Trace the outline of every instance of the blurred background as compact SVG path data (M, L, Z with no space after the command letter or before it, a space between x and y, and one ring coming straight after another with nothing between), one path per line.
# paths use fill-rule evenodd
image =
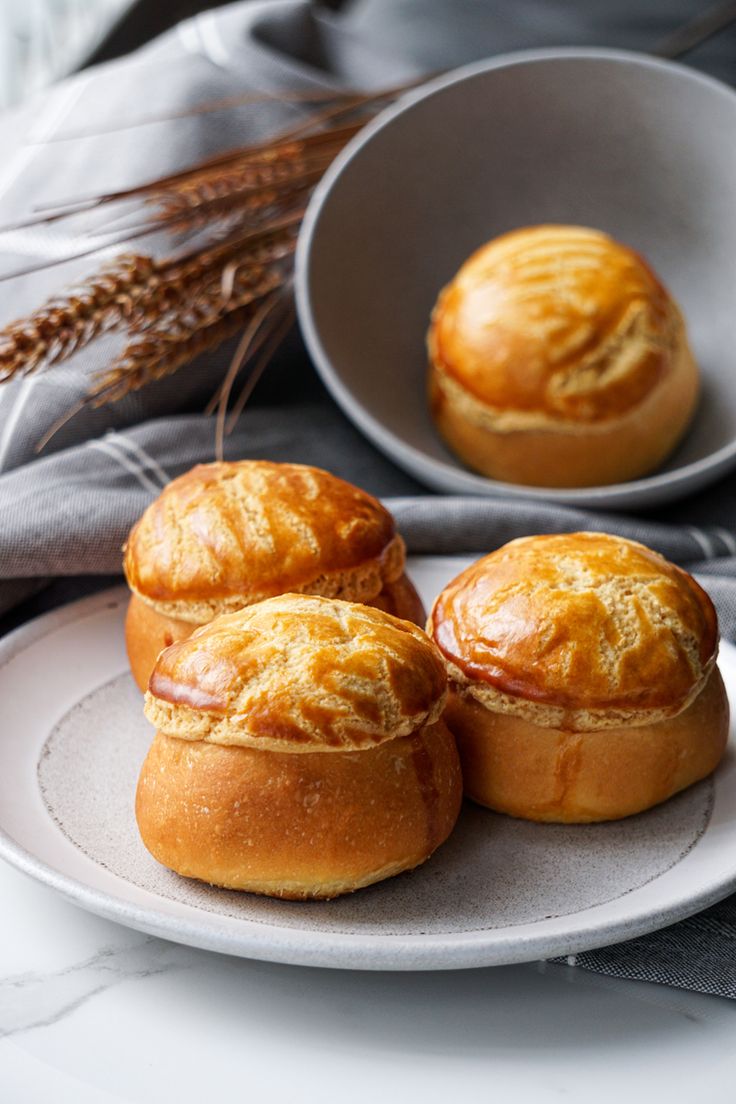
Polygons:
M468 59L468 39L477 27L478 57L526 46L572 44L620 46L685 57L689 63L727 81L734 81L736 0L562 0L314 0L324 19L338 9L346 33L370 40L378 38L389 51L395 31L404 31L409 22L423 56L431 56L437 9L444 9L445 27L447 6L451 5L462 34L462 62ZM0 110L16 103L77 68L129 52L175 24L224 0L0 0ZM446 66L451 43L434 43ZM488 8L493 9L491 42L489 36Z
M0 0L0 110L24 99L76 69L123 54L161 33L178 22L206 9L218 6L227 0ZM324 0L324 7L333 7L333 0Z
M131 0L0 0L0 108L6 107L32 94L80 65L111 30L124 11L132 6Z

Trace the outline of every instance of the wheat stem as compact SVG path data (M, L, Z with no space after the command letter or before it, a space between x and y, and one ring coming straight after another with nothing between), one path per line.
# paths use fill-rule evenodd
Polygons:
M304 123L297 128L285 132L274 140L259 142L247 147L236 147L205 159L195 165L158 177L128 188L90 196L82 196L58 202L30 219L0 227L0 232L11 229L19 229L38 222L50 221L88 211L107 204L133 198L140 198L183 181L205 170L220 168L247 160L251 163L264 158L270 159L288 154L293 149L296 139L292 136L303 131ZM340 127L303 135L299 139L299 145L306 149L318 148L323 145L344 144L362 128L364 121Z
M240 369L247 359L254 339L280 300L279 292L274 292L261 305L245 330L242 336L229 366L221 388L216 418L215 439L215 457L219 460L223 460L224 450L224 426L229 397L235 380Z
M62 131L49 137L45 140L47 144L97 137L158 123L193 117L263 103L318 103L350 98L360 94L354 89L325 89L294 92L285 91L274 94L263 93L255 94L251 93L205 102L186 109L164 113L152 114L112 125L101 131L91 130Z
M275 325L271 334L263 343L263 348L230 412L225 428L225 435L231 434L235 426L263 373L270 362L271 358L292 326L295 320L294 302L290 302L281 321Z
M11 323L0 334L0 382L35 371L43 363L56 363L66 358L104 331L112 329L134 313L139 303L156 283L157 265L148 256L134 255L119 258L87 284L71 290L65 297L53 298L26 319Z

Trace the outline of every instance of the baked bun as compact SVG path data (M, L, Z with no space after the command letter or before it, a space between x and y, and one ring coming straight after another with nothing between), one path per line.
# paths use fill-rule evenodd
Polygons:
M390 513L371 495L319 468L254 460L200 465L168 484L131 531L124 552L124 571L132 593L126 624L126 639L131 667L138 686L144 691L159 652L217 616L284 592L310 593L381 606L400 617L423 624L425 617L420 598L404 572L405 547Z
M152 675L144 711L158 731L140 774L135 811L143 842L155 858L178 873L224 887L287 898L330 898L370 884L423 863L451 832L462 801L462 781L454 739L441 718L446 696L446 675L442 657L420 628L370 607L314 596L286 594L220 617L162 653Z
M578 487L626 481L651 471L670 453L688 426L697 400L698 376L680 309L640 255L601 232L580 227L547 225L516 230L492 241L473 254L437 299L428 335L430 405L436 425L448 444L466 464L490 478L516 483L552 487Z
M446 660L451 686L445 719L457 738L468 796L492 809L533 820L579 822L614 819L644 810L711 773L723 755L728 733L728 702L716 662L718 639L716 615L711 600L690 575L639 543L600 533L521 537L466 568L437 598L427 628Z

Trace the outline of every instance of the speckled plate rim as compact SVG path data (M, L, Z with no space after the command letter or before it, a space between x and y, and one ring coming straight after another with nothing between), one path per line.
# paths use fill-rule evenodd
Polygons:
M0 807L0 857L88 911L143 932L199 948L266 961L347 969L398 970L450 969L505 965L580 952L642 935L699 912L736 890L736 818L730 820L724 809L736 807L736 760L733 750L716 775L714 810L708 827L697 844L679 863L651 882L611 901L568 916L499 929L436 935L345 935L280 927L209 913L178 902L166 901L127 882L83 856L85 877L73 876L43 860L15 840L6 829L4 811ZM104 632L120 624L129 593L122 586L79 601L27 623L0 641L0 693L5 701L12 689L5 684L7 664L51 635L70 633L70 640L88 631L89 622L102 615ZM722 672L732 700L736 701L736 648L726 642L722 646ZM467 557L421 557L412 561L416 566L433 565L453 573L468 563ZM32 739L28 744L35 772L40 742ZM119 675L125 668L118 660L108 677ZM80 698L101 682L80 687ZM72 664L74 647L66 647L63 654ZM68 702L58 706L59 718L68 708ZM0 741L0 770L4 758ZM732 750L736 738L732 727Z
M302 223L295 256L295 296L299 325L308 350L323 381L344 412L379 449L423 483L443 492L549 501L573 506L634 508L671 501L710 484L736 466L736 438L709 455L676 468L638 479L599 487L563 489L525 486L489 479L462 468L458 462L440 460L411 445L390 430L358 401L342 378L323 345L313 313L309 271L309 262L321 214L332 188L346 166L375 135L421 101L476 76L494 70L552 60L579 59L608 60L676 73L681 79L693 81L736 101L736 91L717 79L680 64L633 51L602 48L564 47L517 51L463 66L409 91L360 130L333 161L314 190Z

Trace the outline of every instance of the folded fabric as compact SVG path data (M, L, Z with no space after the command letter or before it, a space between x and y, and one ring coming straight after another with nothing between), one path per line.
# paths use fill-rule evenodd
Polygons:
M563 0L479 3L475 0L356 0L341 16L302 0L258 0L198 16L129 58L75 76L0 120L0 225L18 222L42 204L100 193L164 174L227 147L262 139L304 116L308 106L278 98L280 93L350 86L374 88L507 49L561 43L595 43L645 49L698 11L698 0L666 0L644 7L634 0L571 5ZM83 412L58 432L40 458L34 448L47 430L86 393L92 375L110 361L115 339L97 342L63 365L0 387L0 612L9 609L50 578L119 572L121 543L134 520L169 479L214 454L213 422L199 413L221 378L231 352L227 346L112 406ZM700 575L718 605L724 635L736 640L736 477L729 477L707 492L646 518L617 516L514 500L431 497L361 437L322 390L297 339L289 342L270 369L226 446L226 456L300 461L325 467L387 498L412 553L482 553L516 536L534 532L603 529L642 540ZM656 935L575 958L579 965L624 977L640 978L736 997L735 897L706 912ZM121 248L92 216L81 216L69 227L14 229L0 234L5 272L96 250L95 258L81 257L3 284L0 322L11 321ZM721 77L734 71L732 46L717 38L693 59ZM181 116L190 107L248 92L273 94L274 99L204 115Z

